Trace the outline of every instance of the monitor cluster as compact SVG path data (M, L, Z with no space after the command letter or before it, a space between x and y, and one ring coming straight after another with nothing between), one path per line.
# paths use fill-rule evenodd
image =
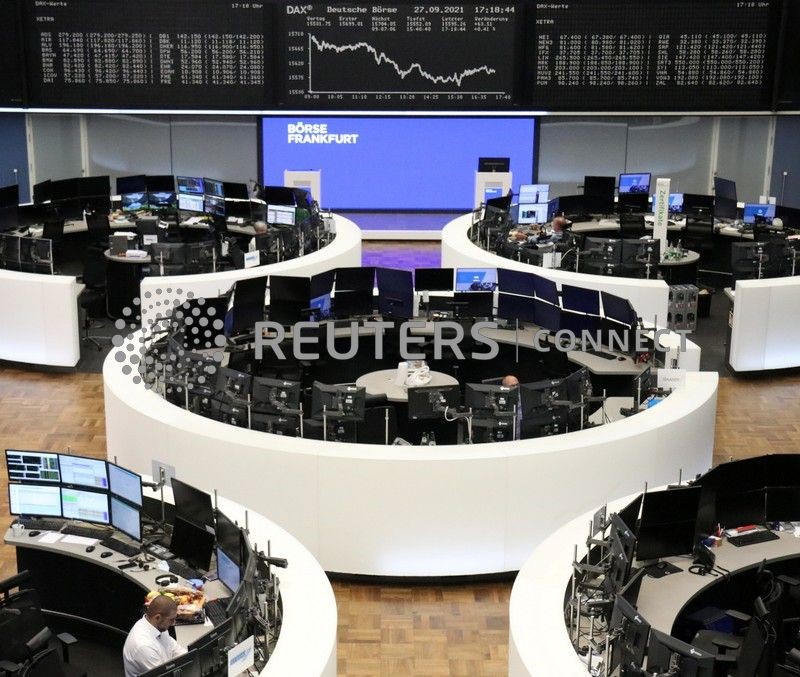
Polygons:
M56 453L6 449L6 465L9 481L9 508L12 515L54 517L112 526L137 541L141 541L142 533L141 509L143 504L141 476L106 460Z
M793 524L800 520L800 485L794 480L800 472L800 457L795 454L773 454L721 464L686 485L640 494L607 521L603 507L595 515L587 542L588 556L576 564L576 594L567 600L567 615L571 624L577 621L578 607L599 609L606 622L612 645L609 668L622 670L621 674L647 675L656 674L712 676L714 661L713 655L652 629L636 608L639 588L646 571L658 577L675 570L668 558L693 555L697 566L713 569L714 557L702 543L709 533L751 525L766 526L767 530L756 532L760 542L779 538L773 531L794 529Z

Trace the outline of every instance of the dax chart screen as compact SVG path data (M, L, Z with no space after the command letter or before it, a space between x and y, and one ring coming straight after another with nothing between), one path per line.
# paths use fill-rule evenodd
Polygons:
M507 108L514 103L519 29L521 25L519 5L511 3L449 5L445 4L410 4L314 3L307 5L286 5L279 20L283 42L282 102L286 107L332 109L338 107L369 109L390 108L409 105L433 109Z

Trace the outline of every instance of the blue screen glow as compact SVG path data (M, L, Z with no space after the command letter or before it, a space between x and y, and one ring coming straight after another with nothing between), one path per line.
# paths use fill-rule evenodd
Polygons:
M534 118L446 118L264 117L262 121L262 178L264 185L283 185L283 170L321 170L322 207L335 209L420 210L469 210L473 208L475 175L479 157L509 157L514 184L532 182L535 123Z

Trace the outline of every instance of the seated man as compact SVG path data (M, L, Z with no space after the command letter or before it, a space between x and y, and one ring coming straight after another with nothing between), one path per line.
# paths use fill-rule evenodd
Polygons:
M187 652L187 650L168 634L168 630L175 624L178 606L175 600L163 594L153 598L147 608L144 616L135 623L128 635L123 648L123 658L125 677L137 677Z
M267 223L261 220L259 220L254 222L253 226L255 234L251 239L249 243L248 251L252 252L257 250L257 237L261 235L265 235L267 232Z
M562 241L565 228L566 228L569 222L564 216L555 216L551 222L548 228L542 230L536 241L539 244L556 243Z

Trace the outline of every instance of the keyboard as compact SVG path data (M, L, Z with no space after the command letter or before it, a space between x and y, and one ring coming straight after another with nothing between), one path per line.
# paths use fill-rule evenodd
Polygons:
M102 539L109 534L109 530L94 527L71 525L73 524L68 524L62 531L63 534L88 538Z
M780 536L769 530L758 530L740 535L729 537L728 542L737 547L740 547L769 541L778 539Z
M206 618L210 620L216 627L227 621L228 615L226 610L231 598L222 598L209 601L205 604L204 609Z
M47 519L35 519L27 518L25 519L17 519L16 523L24 525L27 530L54 531L60 531L65 524L65 520Z
M138 555L140 552L140 548L112 537L108 537L100 541L100 545L126 556L131 557Z
M191 579L201 579L202 575L197 571L186 565L180 563L174 560L170 560L168 564L170 572L176 574L181 577L188 580Z

